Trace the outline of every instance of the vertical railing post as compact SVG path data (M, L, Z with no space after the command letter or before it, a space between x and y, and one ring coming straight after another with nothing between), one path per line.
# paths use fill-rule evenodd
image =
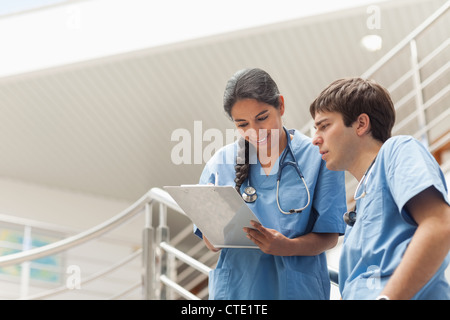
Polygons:
M155 257L154 234L154 230L152 225L153 203L147 203L145 207L145 224L143 232L143 247L142 260L143 266L142 274L143 290L143 299L147 300L151 300L155 299Z
M20 291L21 295L22 298L28 296L30 280L30 265L31 261L26 261L22 263L21 264L21 287ZM23 237L22 250L25 251L29 250L32 248L31 227L27 225L24 228L24 233Z
M410 40L411 65L413 72L413 81L415 92L416 90L415 97L418 120L419 130L425 129L426 125L426 116L424 107L424 103L422 89L420 71L419 66L419 62L417 46L415 39ZM422 143L428 148L429 145L427 132L424 132L419 138Z
M167 225L167 207L164 203L160 203L159 210L159 225L157 229L157 233L156 237L157 239L158 253L159 257L157 258L158 262L158 266L156 276L156 282L157 290L160 289L158 298L162 300L166 300L170 298L168 292L168 288L160 283L160 276L163 275L170 277L169 272L169 260L168 255L165 251L160 249L158 245L162 242L166 242L169 243L169 229Z

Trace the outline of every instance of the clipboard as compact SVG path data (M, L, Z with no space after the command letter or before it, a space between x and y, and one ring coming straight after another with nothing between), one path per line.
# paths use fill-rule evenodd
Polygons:
M259 221L252 211L232 186L194 185L183 185L179 186L165 186L164 188L196 226L202 231L214 247L221 248L251 248L260 249L256 244L246 237L243 227L251 227L250 220Z

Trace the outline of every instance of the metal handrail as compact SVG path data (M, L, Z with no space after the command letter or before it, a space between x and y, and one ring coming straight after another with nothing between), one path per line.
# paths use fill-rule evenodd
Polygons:
M23 263L24 262L37 259L73 248L101 236L110 231L122 225L126 222L145 210L155 201L166 208L170 208L182 215L185 215L184 211L177 204L164 190L157 188L153 188L144 195L132 205L117 215L94 227L62 240L40 247L0 257L0 267ZM142 249L135 252L130 256L108 268L84 279L83 284L92 281L124 264L138 255L142 254ZM167 243L165 248L178 256L182 255L181 259L197 265L204 272L208 273L208 267L188 256L184 254L175 248L171 249ZM46 297L66 291L65 288L60 287L52 290L31 296L26 297L23 299L37 299ZM133 285L131 290L137 285ZM167 284L171 281L165 281ZM18 221L13 222L18 224ZM164 242L161 246L164 247Z
M390 50L374 64L370 68L360 75L361 78L365 79L369 78L377 71L394 57L402 50L412 41L428 28L450 8L450 0L449 0L423 22L394 47ZM314 121L312 118L308 123L303 126L300 131L305 134L308 134L312 129L314 125ZM430 59L436 54L433 52L429 55ZM436 50L443 50L440 45ZM443 46L447 45L447 41L444 42L446 43L441 45ZM421 62L427 64L428 60ZM422 64L419 64L419 67L422 67ZM412 74L412 70L411 72L410 77Z
M174 256L192 267L205 274L208 275L212 269L202 263L179 250L165 242L162 242L158 245L167 252L174 255ZM338 276L338 271L332 267L328 266L328 270L330 282L337 287L339 285ZM167 277L161 274L160 278L165 284L174 289L181 294L186 297L186 290L182 291L179 290L179 286L173 281L167 281ZM194 295L190 294L190 298L194 297L198 298Z
M118 227L144 210L147 206L155 201L181 214L185 214L182 210L165 191L157 188L153 188L132 205L117 215L94 227L70 237L47 245L29 250L0 257L0 267L16 264L54 254L70 249L103 235L112 230ZM433 23L450 8L450 1L447 2L384 56L360 77L367 78L377 71ZM180 251L163 240L155 245L207 275L211 268ZM158 279L166 285L174 289L183 296L190 299L198 298L180 286L165 275L161 274ZM338 281L338 272L330 267L329 272L331 282L336 285ZM301 130L307 130L308 126L311 127L312 121ZM424 128L421 130L426 130L429 128Z
M116 263L110 266L105 269L95 273L87 277L82 280L80 278L80 286L87 284L95 280L116 270L134 259L142 254L142 249L139 249L134 252ZM64 292L72 290L65 286L60 287L43 292L34 295L26 296L20 300L30 300L41 299L55 295Z
M59 241L40 247L0 257L0 267L3 267L20 263L40 258L49 255L55 254L82 244L100 236L118 227L142 211L146 204L151 202L154 199L161 199L161 193L152 189L131 206L115 216L87 230ZM175 204L167 202L167 205L173 206Z
M208 275L211 270L212 269L202 263L186 254L165 242L162 242L158 245L167 252L174 255L175 256L179 259L184 262L201 272L207 275Z
M200 300L200 298L190 292L179 285L174 281L171 280L171 279L164 275L161 275L160 278L161 282L167 286L173 289L178 293L187 299L192 300Z
M386 54L373 65L365 72L361 76L361 78L368 78L370 77L383 66L395 56L403 49L408 46L411 41L416 38L431 25L450 8L450 1L448 1L436 11L415 29L402 40Z
M138 281L123 291L109 298L109 300L117 300L124 296L128 295L131 292L135 290L140 287L142 287L142 281Z

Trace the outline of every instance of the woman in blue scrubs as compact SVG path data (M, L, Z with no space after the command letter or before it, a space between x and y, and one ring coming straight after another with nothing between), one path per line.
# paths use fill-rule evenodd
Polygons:
M342 299L437 299L450 300L450 287L444 274L450 260L450 206L445 178L437 162L426 148L411 136L390 136L395 120L395 110L388 92L377 83L359 78L337 79L324 90L309 107L317 129L313 142L319 148L329 170L348 170L359 182L354 195L356 210L345 215L348 223L340 260L339 282Z
M224 95L224 109L231 118L242 137L236 142L220 149L207 163L200 178L200 184L233 185L240 195L250 185L256 189L257 200L247 203L262 224L254 222L242 231L261 249L222 248L216 268L210 273L209 284L210 299L329 299L330 287L325 251L335 246L339 235L344 233L345 225L342 220L342 214L346 209L344 173L328 171L318 152L318 147L311 145L311 139L295 130L286 130L281 123L285 109L284 100L271 76L261 69L246 69L238 72L228 81ZM282 153L287 152L285 162L294 160L303 173L305 184L301 180L294 166L288 165L282 169L277 198L277 175ZM219 251L210 244L204 236L205 244L213 251ZM288 213L293 208L305 208L300 212ZM202 232L196 228L195 233L202 238Z

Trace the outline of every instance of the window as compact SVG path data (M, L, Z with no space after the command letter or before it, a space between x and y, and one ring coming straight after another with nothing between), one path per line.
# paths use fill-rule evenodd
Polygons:
M21 252L25 249L30 249L43 246L52 243L61 239L61 237L48 232L35 229L24 229L19 227L0 224L0 256ZM28 275L30 283L62 284L64 277L63 261L62 254L57 254L30 261L29 266L29 270L24 270ZM0 268L0 279L16 281L20 281L24 264L19 264Z

